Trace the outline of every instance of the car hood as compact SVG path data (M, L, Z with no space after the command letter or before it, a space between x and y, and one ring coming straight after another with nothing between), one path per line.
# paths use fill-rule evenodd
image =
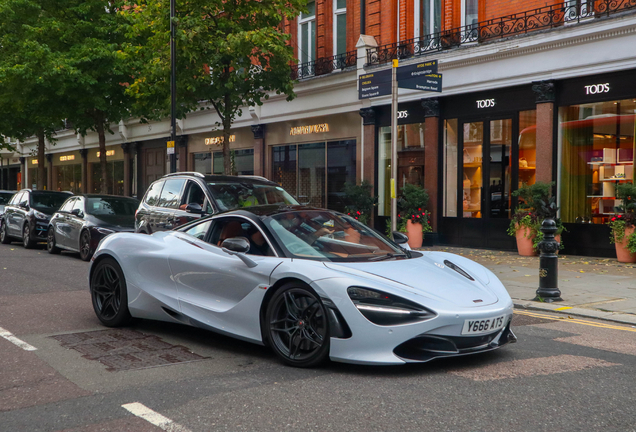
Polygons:
M433 255L425 255L418 258L377 262L340 263L326 262L325 266L331 269L358 276L373 275L403 285L402 288L410 292L463 307L476 307L485 306L496 303L499 299L493 290L488 287L489 280L486 271L480 271L482 267L473 262L470 267L459 260L451 261L458 265L476 280L472 281L456 271L443 264L445 257L437 257Z

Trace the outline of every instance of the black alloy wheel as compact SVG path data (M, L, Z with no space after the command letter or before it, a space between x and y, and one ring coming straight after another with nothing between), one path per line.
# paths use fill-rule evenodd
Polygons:
M56 246L56 245L54 229L51 225L48 230L47 235L47 249L48 253L53 254L58 254L62 251L61 250L60 248Z
M27 222L24 226L23 231L23 245L25 249L30 249L34 247L35 243L31 238L29 225Z
M131 320L131 316L127 304L127 289L124 275L118 263L113 258L105 258L97 264L93 272L90 283L90 290L94 310L98 318L105 326L112 327L117 327L127 325Z
M310 367L318 364L325 360L329 351L329 328L327 314L324 306L314 291L310 288L298 283L290 283L285 285L275 293L267 308L265 320L266 336L270 345L278 356L289 365L297 367Z
M2 223L2 225L0 231L0 243L3 244L7 244L11 243L11 240L8 234L7 229L6 223Z
M87 230L83 230L80 236L80 241L79 245L80 257L83 261L89 261L93 255L93 251L91 250L90 241L90 234Z

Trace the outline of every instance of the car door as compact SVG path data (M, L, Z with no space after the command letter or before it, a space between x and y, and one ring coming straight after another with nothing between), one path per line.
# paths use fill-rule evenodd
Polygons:
M190 204L195 204L200 206L202 211L205 212L206 198L202 187L194 180L188 180L185 187L179 207L175 209L174 218L175 219L174 224L177 227L194 220L200 218L202 214L189 212L185 208Z
M159 205L155 209L155 226L158 231L170 230L176 227L175 214L180 204L186 180L182 178L170 178L165 181L159 201Z
M83 227L85 211L85 201L84 197L77 197L73 204L73 206L68 214L68 220L67 218L69 236L68 239L70 247L76 250L79 250L79 240L81 231Z
M12 236L20 235L19 228L16 228L16 221L15 214L17 210L17 207L24 192L18 192L11 200L8 206L5 208L4 223L6 223L7 233Z
M21 237L23 228L30 206L30 191L24 191L20 197L18 203L14 208L12 226L13 230L12 235L19 237Z
M57 212L55 212L51 218L50 225L54 229L55 241L56 245L63 247L67 247L68 226L67 221L68 217L68 213L72 207L74 202L76 198L73 197L66 200L60 207Z
M201 228L196 225L186 232L175 232L173 239L178 239L179 246L173 248L169 258L170 266L177 288L181 312L189 317L216 329L234 334L251 340L260 341L259 307L269 283L271 273L284 259L277 256L245 255L257 265L250 267L238 256L229 254L216 244L222 243L222 235L233 236L248 236L254 225L247 219L223 216L202 222L210 225L205 241L200 239ZM235 222L241 224L244 231L228 226Z

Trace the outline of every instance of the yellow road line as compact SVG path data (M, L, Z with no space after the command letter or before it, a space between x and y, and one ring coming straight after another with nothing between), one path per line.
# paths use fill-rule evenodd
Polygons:
M575 318L571 318L557 317L549 315L544 315L539 313L523 311L519 311L515 310L514 313L516 314L529 316L538 318L549 319L557 321L565 322L584 325L601 328L619 330L623 331L636 332L636 328L599 323Z
M556 311L560 311L570 309L572 309L572 307L563 307L555 309Z

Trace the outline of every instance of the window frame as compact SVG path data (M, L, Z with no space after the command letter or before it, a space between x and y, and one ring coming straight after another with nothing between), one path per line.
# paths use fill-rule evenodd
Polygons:
M298 51L298 59L300 64L311 62L316 59L312 56L313 53L315 57L316 42L315 37L312 41L309 37L313 28L315 34L316 26L316 13L315 8L314 10L314 14L305 18L302 18L302 14L298 16L298 24L297 33L298 41L297 45ZM308 44L307 61L305 62L302 61L302 31L302 25L308 24ZM317 1L314 1L314 8L317 6Z
M347 11L346 2L344 8L338 8L337 6L338 0L333 0L333 30L332 28L333 54L334 56L339 55L337 51L338 46L337 43L338 36L337 25L337 17L340 15L345 15L346 18ZM345 26L345 47L344 51L340 54L346 54L347 51L346 46L346 24Z
M429 35L435 33L422 33L423 27L423 4L425 0L414 0L414 38L423 38ZM427 25L431 28L434 28L435 18L435 6L436 2L439 2L439 31L441 34L442 28L442 0L427 0L430 1L429 10L430 21Z

